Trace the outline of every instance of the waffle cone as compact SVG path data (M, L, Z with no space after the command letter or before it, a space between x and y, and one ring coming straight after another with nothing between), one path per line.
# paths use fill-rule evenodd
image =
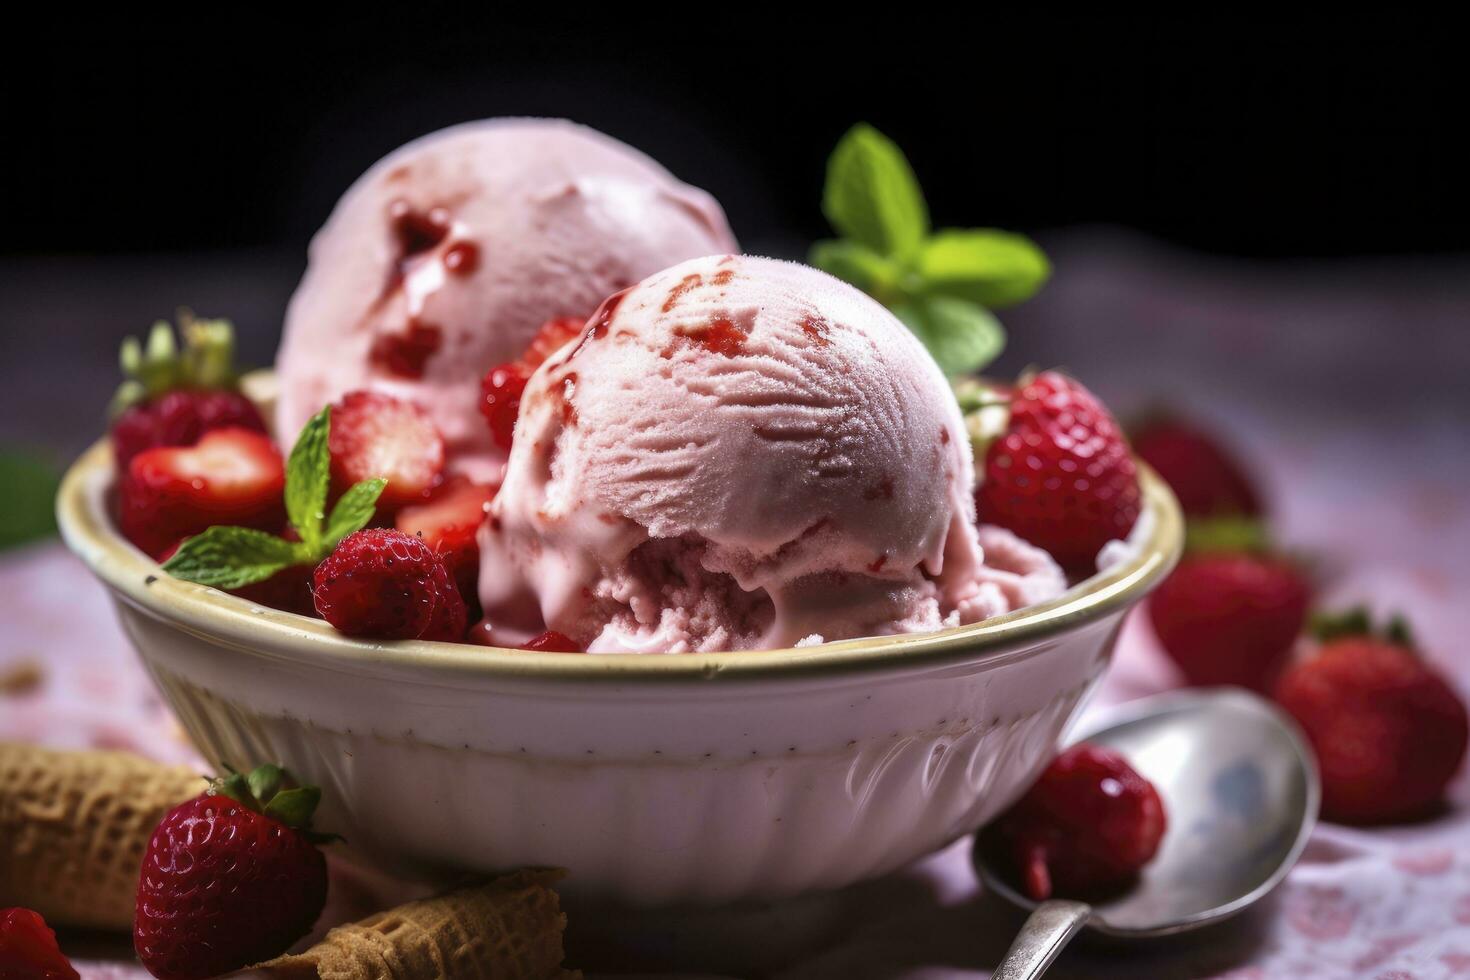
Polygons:
M285 956L261 965L251 974L286 980L498 980L540 980L581 975L562 971L564 916L549 885L561 876L559 871L521 871L477 887L466 888L380 912L361 921L332 929L321 942L299 955Z
M36 910L50 923L111 930L131 930L141 860L153 831L169 809L205 790L205 779L185 767L166 766L129 753L105 751L68 752L0 742L0 907L19 905Z

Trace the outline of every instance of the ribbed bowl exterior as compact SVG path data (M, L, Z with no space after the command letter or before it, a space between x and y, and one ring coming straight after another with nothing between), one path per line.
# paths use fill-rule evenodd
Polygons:
M600 686L537 691L532 684L458 689L370 677L353 679L276 660L255 661L120 602L120 616L156 681L195 743L209 760L239 768L274 759L325 790L319 824L343 835L356 855L408 876L542 865L569 868L571 892L640 905L770 898L851 883L895 869L984 823L1014 798L1046 762L1059 734L1104 665L1115 630L1101 621L1018 656L854 682L807 680L782 691L767 683L740 690L665 685L650 692Z

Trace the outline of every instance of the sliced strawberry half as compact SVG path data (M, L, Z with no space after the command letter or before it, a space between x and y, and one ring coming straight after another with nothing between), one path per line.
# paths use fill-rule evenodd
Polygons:
M213 525L236 525L275 530L284 522L283 497L285 477L282 457L268 436L240 427L209 431L193 447L158 447L135 455L119 483L119 526L127 538L150 555L158 556L184 538L198 533Z
M333 486L337 493L362 480L381 478L388 482L378 502L379 513L392 512L407 503L422 501L441 483L445 462L444 441L427 414L418 406L379 392L351 391L333 406L329 440Z
M569 342L579 337L586 323L586 318L570 317L562 317L549 320L542 324L521 358L521 361L531 372Z
M462 594L468 600L476 595L479 565L478 529L485 519L488 505L496 491L496 487L473 483L463 478L456 478L447 482L435 492L427 503L403 507L397 514L395 524L397 529L420 537L441 555L447 567L454 576Z

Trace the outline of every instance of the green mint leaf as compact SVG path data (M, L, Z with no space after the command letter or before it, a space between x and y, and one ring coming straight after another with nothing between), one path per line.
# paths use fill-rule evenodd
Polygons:
M283 568L300 561L297 545L280 537L252 529L228 526L214 526L186 540L162 567L167 572L177 578L226 590L233 589L264 580Z
M52 535L56 532L55 501L60 478L55 468L36 456L26 453L3 450L0 454L0 487L4 488L4 505L0 509L0 549L12 547Z
M1004 349L1005 335L999 323L989 311L974 303L947 296L924 296L896 306L893 311L921 340L944 372L950 377L976 371L992 361Z
M299 787L280 791L265 805L264 814L293 828L303 828L308 826L321 798L321 790L316 787Z
M903 270L893 261L856 242L847 240L824 240L814 243L809 252L809 264L857 287L885 304L894 303L902 294Z
M324 550L333 549L341 539L364 527L374 516L377 499L388 482L380 477L359 482L348 489L337 502L332 511L322 543Z
M926 292L962 298L993 309L1022 302L1036 293L1050 276L1050 265L1044 253L1027 236L991 229L942 230L925 242L917 255L916 270Z
M840 234L884 256L903 258L913 255L929 231L928 212L919 184L905 156L893 142L869 125L858 123L843 136L829 159L822 203L825 217Z
M322 546L322 526L330 479L330 451L328 445L331 409L329 405L312 418L303 429L290 455L286 469L285 504L288 518L297 530L310 553L319 553Z

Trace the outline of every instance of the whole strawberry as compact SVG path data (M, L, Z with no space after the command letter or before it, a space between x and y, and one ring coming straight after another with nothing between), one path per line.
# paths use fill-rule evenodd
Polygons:
M1160 644L1193 686L1234 685L1265 693L1275 682L1306 622L1312 589L1297 564L1268 551L1258 525L1223 521L1191 526L1187 555L1148 599L1147 611Z
M110 436L117 467L123 471L135 455L149 449L167 446L193 446L205 433L226 428L242 428L262 433L267 430L257 408L237 390L233 365L233 328L227 320L200 321L184 311L179 317L184 349L178 349L172 329L164 322L155 323L145 345L131 338L123 344L121 360L126 379L113 400Z
M55 935L39 913L23 908L0 908L0 977L4 980L79 980L79 975L59 949Z
M1130 882L1157 852L1166 828L1165 808L1155 788L1114 751L1083 742L1060 753L1025 796L983 833L979 846L995 850L1003 866L1009 865L1023 891L1037 902L1054 896L1083 897L1100 895Z
M315 605L319 614L338 630L348 635L387 639L419 639L461 641L464 637L467 615L465 603L442 556L420 538L395 529L371 528L353 533L342 540L334 552L318 565L314 574Z
M230 971L277 956L308 932L324 907L327 889L327 867L309 823L321 796L318 788L297 786L281 768L266 764L246 775L236 773L215 782L205 794L170 810L154 832L145 852L138 890L134 926L134 947L144 966L159 980L198 980Z
M1262 511L1260 494L1244 467L1214 436L1192 424L1168 415L1155 415L1133 431L1131 441L1135 454L1153 468L1173 490L1185 515L1190 518L1239 517L1259 517Z
M1046 371L1025 380L1009 394L1009 423L985 448L983 480L975 494L980 521L1008 528L1025 540L1049 552L1063 567L1075 572L1090 571L1101 548L1109 541L1126 537L1140 513L1140 492L1135 465L1119 427L1103 405L1079 383L1055 371Z
M1322 814L1329 820L1359 825L1406 821L1432 812L1464 760L1470 729L1465 704L1444 678L1419 657L1406 627L1398 620L1382 633L1374 634L1365 612L1357 611L1336 619L1322 619L1315 626L1323 641L1316 655L1292 666L1282 677L1276 691L1277 700L1300 723L1317 755L1322 784Z

